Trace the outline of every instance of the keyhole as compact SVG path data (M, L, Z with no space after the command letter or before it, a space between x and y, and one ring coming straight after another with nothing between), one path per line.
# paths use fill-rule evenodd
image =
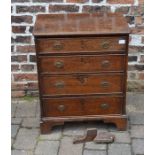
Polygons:
M80 75L78 77L77 75L77 79L81 82L79 83L83 84L87 81L87 77Z

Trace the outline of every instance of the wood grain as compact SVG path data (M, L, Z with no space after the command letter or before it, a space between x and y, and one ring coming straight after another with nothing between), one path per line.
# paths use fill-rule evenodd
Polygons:
M123 99L122 97L106 96L105 97L101 96L90 96L88 97L79 97L61 98L43 99L44 104L43 107L43 115L44 117L65 116L75 116L92 115L96 115L115 114L121 114L122 112L122 108ZM64 109L62 111L58 108L64 105ZM103 106L104 104L105 106L105 107Z
M53 126L58 125L62 125L66 122L77 121L102 121L105 123L114 123L117 127L118 130L126 130L127 126L126 105L127 67L129 36L129 30L128 25L123 15L115 13L95 13L91 14L87 13L82 13L78 14L72 13L74 14L43 14L37 15L36 21L33 32L35 39L35 43L37 59L40 104L41 110L41 120L40 125L41 133L50 133Z
M74 95L79 94L83 94L110 93L119 93L123 92L123 85L124 87L123 78L123 74L76 74L74 75L55 75L49 76L49 75L41 77L41 91L43 96L48 96L48 95L52 96L57 95L70 95L68 94ZM59 83L63 85L62 87L57 86Z
M38 48L37 52L41 53L39 54L57 53L67 53L72 52L76 53L81 51L85 52L89 51L90 52L94 52L98 51L102 52L119 51L125 51L125 43L123 44L119 44L120 39L121 40L124 40L126 43L126 37L124 36L118 36L114 37L97 37L93 38L89 37L85 38L58 38L53 39L49 38L41 39L37 39Z
M67 36L69 35L76 36L80 35L85 36L92 35L121 34L126 34L130 33L128 25L125 19L126 18L121 15L123 14L115 13L74 13L64 14L58 13L60 14L41 14L37 15L36 20L35 26L34 27L33 34L38 37L44 37L48 36L52 37L61 36Z
M109 55L108 54L106 55L75 55L69 56L71 55L65 56L39 56L40 66L39 66L41 74L61 74L73 73L96 72L113 72L123 72L125 69L125 56L123 55L117 55L113 54Z

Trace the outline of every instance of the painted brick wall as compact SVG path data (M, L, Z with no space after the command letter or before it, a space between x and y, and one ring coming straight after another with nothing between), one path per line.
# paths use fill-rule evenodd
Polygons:
M35 20L36 14L43 13L57 13L86 12L122 12L126 18L131 30L129 51L129 55L128 82L128 91L143 91L144 69L144 55L143 51L144 35L144 27L143 23L144 21L143 17L144 11L144 4L143 0L12 0L11 10L12 14L12 40L11 51L12 55L11 59L12 63L12 96L17 97L28 95L38 95L37 77L36 60L35 53L34 42L32 34L33 27Z

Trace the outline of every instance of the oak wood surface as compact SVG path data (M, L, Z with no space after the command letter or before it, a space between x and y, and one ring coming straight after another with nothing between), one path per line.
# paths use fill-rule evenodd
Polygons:
M128 34L129 32L128 24L122 14L116 13L81 13L79 14L75 13L72 13L68 14L43 14L37 15L36 21L33 32L34 36L57 36L74 35L72 36L81 35L92 35L96 34L100 35L111 34Z
M76 74L74 75L56 75L48 76L50 75L42 76L41 77L41 91L43 95L62 95L69 94L74 95L78 94L101 93L112 93L123 92L124 81L123 79L124 75L122 74ZM59 85L60 83L60 86L56 86Z
M37 63L39 87L41 114L41 121L40 125L41 133L49 133L54 125L62 125L66 122L75 121L79 121L100 120L104 122L116 124L118 130L126 130L127 126L126 105L126 96L128 55L129 33L129 29L127 23L122 15L116 13L108 14L98 13L92 14L84 13L78 14L72 13L74 14L53 14L37 15L33 33L35 37L35 42L37 59Z
M126 36L120 36L110 37L106 36L108 37L98 37L90 38L92 37L80 38L55 38L53 39L49 38L41 39L37 39L38 50L36 51L42 54L49 53L68 53L72 52L76 53L81 51L84 52L84 51L87 52L87 51L92 52L96 52L98 51L103 52L117 51L125 51ZM122 40L125 43L121 43Z
M95 96L91 97L91 96L89 97L83 97L59 98L54 98L50 99L50 98L43 99L44 104L43 107L43 115L44 117L65 116L75 116L92 115L96 115L115 114L122 114L122 109L123 97L116 97L110 96L112 97L106 96L107 97L99 96Z
M85 116L70 116L54 117L42 117L42 121L40 123L41 132L42 134L46 134L50 133L53 126L58 125L63 125L65 121L66 122L71 122L75 121L73 122L88 121L103 121L105 123L114 123L119 131L123 131L127 129L128 126L127 115L90 115L92 116L87 115ZM78 124L77 125L78 127Z
M39 68L41 73L44 74L60 74L74 73L97 72L123 72L125 69L125 55L121 54L114 54L108 55L103 54L105 55L80 55L56 56L39 56L40 65Z

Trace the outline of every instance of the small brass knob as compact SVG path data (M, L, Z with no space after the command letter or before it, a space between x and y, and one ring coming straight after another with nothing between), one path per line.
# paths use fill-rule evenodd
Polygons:
M57 42L53 45L53 49L56 50L62 50L63 49L63 45L59 42Z
M109 104L105 103L103 103L100 105L102 109L106 109L109 108Z
M63 112L65 110L65 106L63 105L59 105L58 108L59 111Z
M54 63L54 65L56 68L60 68L59 69L64 67L64 63L60 61L58 61Z
M110 64L111 63L107 60L103 60L105 61L102 61L102 67L108 67Z
M108 42L102 42L101 47L104 49L108 49L110 47L110 43Z
M64 82L62 81L58 82L56 82L55 85L56 88L64 88Z
M101 84L102 87L108 87L109 86L109 82L102 81Z

